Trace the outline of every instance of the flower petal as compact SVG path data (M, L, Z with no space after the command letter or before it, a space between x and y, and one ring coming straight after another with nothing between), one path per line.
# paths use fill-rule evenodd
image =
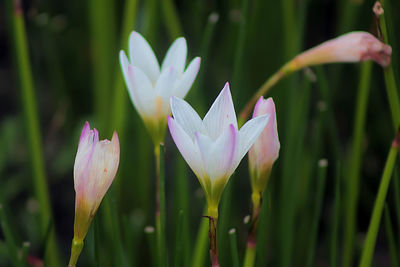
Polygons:
M200 57L195 57L190 63L183 74L181 78L177 83L175 87L173 95L174 95L180 98L185 98L186 95L190 89L198 73L200 67L200 63L201 61Z
M176 120L168 116L168 124L171 135L175 143L183 157L192 170L196 175L200 179L204 177L205 173L199 149L197 145L195 145L193 141Z
M204 165L206 168L211 181L214 181L221 178L229 178L233 171L232 165L234 162L234 157L237 145L237 131L233 124L230 124L230 126L224 130L217 140L214 142L207 136L200 133L196 132L196 140L199 146L203 161Z
M232 123L237 130L237 121L232 99L228 83L226 83L223 89L218 96L207 113L203 121L209 136L215 141L223 131Z
M276 118L275 105L273 100L271 97L265 100L261 96L254 109L253 117L265 114L270 114L270 118L266 126L254 144L251 148L249 152L249 158L251 163L257 164L258 168L264 168L271 167L275 160L278 158L280 146L277 128L277 122Z
M179 77L182 74L185 66L187 53L187 46L185 38L181 37L177 39L173 42L173 43L168 50L166 55L163 61L161 69L162 71L168 67L174 67L174 68L177 72Z
M261 133L265 127L269 120L270 115L269 114L265 115L259 116L250 120L244 124L241 128L239 132L239 147L236 156L236 163L235 161L236 166L238 165L244 156L256 140Z
M129 64L128 69L129 81L131 82L128 84L129 92L131 98L135 106L139 113L143 116L151 116L155 113L156 107L156 95L150 81L146 75L138 68Z
M190 138L194 140L195 136L195 132L205 133L205 128L201 119L194 109L184 100L176 97L171 97L170 101L172 113L175 119Z
M151 47L148 43L143 37L142 35L137 32L133 31L130 36L129 41L129 47L130 63L135 66L142 70L148 77L152 83L155 83L157 79L160 74L160 69L159 64L155 55Z
M84 189L88 176L87 174L94 151L95 146L99 141L98 132L95 128L94 130L87 129L88 123L84 127L81 136L74 164L74 187L76 192L82 192ZM84 136L84 131L89 131L85 134Z
M93 156L90 164L89 171L89 177L92 178L87 181L87 189L85 190L88 197L94 199L94 205L92 208L92 213L96 211L102 199L109 188L115 177L118 168L119 162L120 153L119 146L119 141L117 135L115 131L113 135L112 141L107 140L103 140L97 143L94 149Z
M160 97L165 98L168 100L172 95L175 82L176 84L177 78L177 74L176 70L172 67L168 67L162 71L156 83L155 90L158 96L162 96Z

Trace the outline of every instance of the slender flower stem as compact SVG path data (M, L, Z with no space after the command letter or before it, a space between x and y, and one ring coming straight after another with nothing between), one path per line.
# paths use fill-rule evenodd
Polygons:
M156 221L157 239L157 243L159 259L159 266L166 266L167 259L166 252L165 222L165 187L164 164L164 150L161 144L156 145L154 150L156 163Z
M259 217L261 210L262 196L263 192L253 192L252 197L253 209L250 229L247 242L246 253L245 251L244 267L250 267L254 266L255 259L256 253L255 255L256 250L257 240L256 241L257 232L259 221Z
M391 220L390 213L387 202L385 205L385 221L386 237L387 237L390 255L391 261L390 259L391 265L391 266L396 267L400 266L399 265L398 258L398 252L396 246L395 238L394 237L392 224Z
M396 161L397 154L400 143L400 129L399 129L394 139L385 165L380 184L374 206L363 250L361 256L359 267L366 267L371 266L371 262L373 257L376 240L384 207L388 189Z
M220 267L218 255L217 240L217 224L218 218L209 216L209 230L210 250L210 256L212 267Z
M242 126L247 119L253 107L259 98L264 95L275 85L283 78L287 76L289 74L293 72L290 68L290 62L283 66L275 73L266 80L266 81L253 96L251 99L242 110L240 113L239 118L239 124Z
M390 64L386 69L385 67L384 73L386 88L388 99L389 104L392 116L393 125L394 127L394 131L396 131L400 124L400 105L397 87L396 84L395 77L393 69L393 64ZM386 23L384 12L379 18L380 27L384 41L388 44L389 40L387 28Z
M84 245L84 244L83 240L77 240L75 237L72 242L71 250L71 254L69 262L68 267L75 267Z

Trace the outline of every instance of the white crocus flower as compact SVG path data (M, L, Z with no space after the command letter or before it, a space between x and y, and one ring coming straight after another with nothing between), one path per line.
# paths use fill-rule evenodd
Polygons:
M168 117L168 125L173 139L179 150L186 161L197 177L205 193L208 205L208 215L214 218L218 218L218 204L223 190L229 178L235 170L241 160L256 140L263 130L269 119L269 115L264 115L251 119L239 131L237 121L228 82L225 86L202 121L199 116L187 102L176 97L171 97L171 106L173 118Z
M187 51L187 46L186 41L183 37L176 39L168 50L166 55L160 67L157 59L151 47L140 33L133 31L130 36L129 43L129 60L124 51L120 51L120 62L125 80L132 102L144 121L147 128L152 137L155 144L162 142L164 138L166 126L166 119L170 112L169 98L173 96L184 98L188 92L192 85L198 72L201 58L197 57L192 60L185 70Z

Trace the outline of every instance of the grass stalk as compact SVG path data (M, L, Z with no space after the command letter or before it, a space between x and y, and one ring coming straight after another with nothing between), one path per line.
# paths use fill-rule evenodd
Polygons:
M232 266L235 267L239 267L239 257L238 253L237 242L236 229L232 228L233 229L230 229L228 233L229 235L230 246L232 259Z
M239 33L236 42L236 46L233 67L232 86L232 94L234 98L234 103L238 103L238 99L242 99L243 93L242 86L241 81L242 83L242 77L243 63L244 57L243 57L245 50L246 30L248 21L249 13L249 0L242 0L241 15L240 25L239 29Z
M340 163L338 163L336 167L335 188L335 189L334 212L333 217L332 227L330 241L330 266L332 267L336 267L337 265L337 250L338 244L339 222L340 215L341 195L340 183L341 179L341 170Z
M171 40L174 40L183 34L182 28L180 23L178 14L173 2L170 0L162 0L161 2L163 14L164 15L165 25L167 28Z
M386 161L381 180L375 202L366 238L363 249L359 266L362 267L366 267L371 266L372 259L374 254L375 245L378 232L388 190L396 161L397 154L400 143L400 131L398 131L393 141Z
M19 0L9 0L7 3L10 16L11 28L11 32L15 56L15 60L17 68L21 91L22 104L25 120L25 129L27 133L27 141L29 150L30 162L32 169L32 175L35 195L39 203L40 209L40 221L41 235L44 236L46 232L48 224L52 220L52 216L49 192L46 177L42 142L38 112L31 65L29 55L28 41L25 26L22 4ZM51 230L48 248L46 252L46 257L50 266L60 266L55 234L54 230Z
M99 131L105 131L108 119L108 109L104 107L109 106L110 92L114 72L115 44L116 37L115 34L115 18L114 1L110 0L89 0L89 19L90 33L93 63L93 88L94 86L95 113L99 123Z
M311 225L310 232L310 245L308 251L307 266L314 266L316 246L318 233L318 227L320 223L321 213L322 207L325 188L326 178L326 172L328 164L327 159L321 159L318 163L318 174L316 190L315 198L315 202L316 206L315 207Z
M178 267L182 265L182 261L183 259L182 255L183 247L182 249L183 242L182 237L184 214L183 210L180 210L179 213L178 217L178 221L176 231L176 237L175 248L174 255L175 253L174 260L174 266Z
M175 196L176 196L174 204L176 208L175 214L176 218L182 216L182 222L181 227L176 228L176 231L181 231L181 237L179 241L181 244L182 249L180 255L174 254L180 257L183 264L183 266L190 266L191 256L190 257L192 243L190 236L189 213L190 209L189 208L190 199L189 198L189 191L187 170L187 166L185 162L181 156L176 157L176 162L175 166L176 170L175 174L176 176L174 187L176 190Z
M207 237L208 231L208 221L204 219L203 219L200 224L194 248L192 267L203 267L205 262L208 244L207 242L208 240L208 235Z
M357 221L356 214L359 195L360 173L363 152L362 145L364 134L366 113L369 96L372 62L363 62L361 68L360 79L356 101L356 111L354 123L352 148L351 149L351 155L349 161L349 171L347 180L347 189L345 197L346 202L345 211L344 233L343 246L343 261L342 263L344 267L348 267L352 266L354 250L355 237Z
M384 75L388 100L391 112L394 131L396 131L400 125L400 105L398 93L398 89L396 84L395 75L393 69L393 64L391 64L384 69ZM389 44L389 39L387 27L387 17L384 12L379 18L380 26L385 43ZM385 2L385 4L390 2L389 1ZM390 11L389 9L385 11Z
M167 266L166 238L165 225L165 190L165 184L164 161L164 149L163 145L159 144L155 146L154 152L156 163L156 222L157 242L158 256L159 262L159 266Z
M394 239L393 229L391 219L390 213L387 202L385 205L385 221L386 235L388 242L389 249L391 261L391 266L394 267L399 267L398 256L397 248L396 247L396 243Z
M2 231L4 235L7 246L8 247L9 257L14 266L18 267L22 267L24 266L18 256L18 250L10 227L8 223L6 214L5 213L4 208L2 204L0 204L0 223Z
M153 263L152 266L157 266L158 264L158 257L156 240L155 234L155 230L153 226L146 226L144 230L146 237L148 243L151 261Z

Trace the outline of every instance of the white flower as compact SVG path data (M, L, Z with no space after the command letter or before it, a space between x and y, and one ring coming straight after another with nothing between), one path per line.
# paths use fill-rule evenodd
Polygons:
M217 217L218 204L223 190L229 178L236 168L241 160L250 148L262 131L269 120L269 115L265 115L254 118L249 121L239 130L228 82L225 86L202 121L198 115L188 103L183 100L176 97L171 97L171 106L173 118L168 117L168 123L171 135L180 152L190 167L196 175L205 192L209 210L209 216Z
M187 50L186 40L182 37L175 40L169 49L162 63L161 68L152 49L146 40L137 32L133 31L130 36L129 43L129 60L124 51L120 51L120 61L123 73L130 97L136 109L143 119L155 143L162 142L165 133L166 123L166 119L170 112L169 98L173 96L184 98L188 92L192 85L198 72L200 65L200 57L195 57L185 70Z

